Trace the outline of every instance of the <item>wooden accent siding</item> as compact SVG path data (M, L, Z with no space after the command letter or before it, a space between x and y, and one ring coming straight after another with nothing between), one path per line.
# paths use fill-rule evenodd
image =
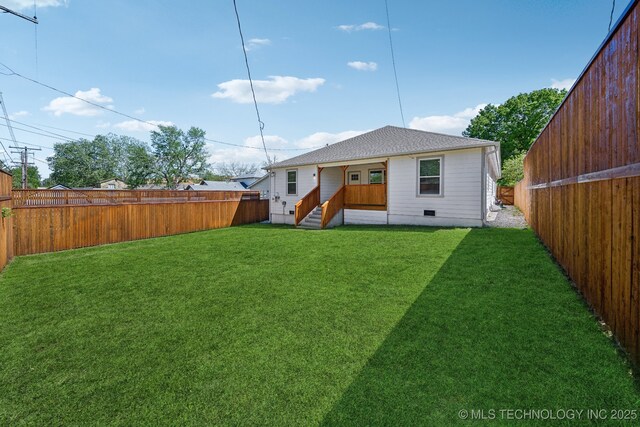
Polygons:
M180 191L180 196L177 201L159 200L152 202L123 202L111 204L45 205L25 205L14 208L14 247L16 255L21 255L55 251L170 235L225 227L268 220L268 200L259 200L259 192L240 192L236 196L217 194L218 199L229 196L230 200L205 200L189 201L185 199L187 191ZM207 194L207 198L217 197L211 192L198 192Z
M386 184L370 184L348 185L345 186L345 190L344 203L346 208L351 209L386 209L387 193L387 185Z
M329 223L333 218L337 214L344 208L345 192L346 186L341 186L330 199L323 203L322 208L321 224L321 228L326 228Z
M4 218L3 219L0 214L0 270L2 270L9 262L13 257L14 250L13 249L13 217L11 216ZM11 209L12 207L11 193L12 185L12 175L4 171L0 170L0 209L7 208Z
M571 278L590 305L610 327L618 340L636 362L640 362L640 151L639 128L638 23L640 18L638 2L633 3L612 35L601 48L554 116L529 150L524 162L525 178L515 187L515 203L523 211L528 222Z
M320 187L316 186L307 194L300 200L296 203L295 208L295 225L297 225L316 207L320 204Z

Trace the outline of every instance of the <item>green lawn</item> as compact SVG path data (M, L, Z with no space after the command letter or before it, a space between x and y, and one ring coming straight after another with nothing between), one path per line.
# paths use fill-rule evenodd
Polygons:
M343 227L326 231L307 231L275 226L246 226L58 253L17 258L0 277L0 424L58 425L63 424L144 424L363 425L382 424L409 425L457 422L460 409L640 409L640 389L623 357L619 355L578 296L529 230Z

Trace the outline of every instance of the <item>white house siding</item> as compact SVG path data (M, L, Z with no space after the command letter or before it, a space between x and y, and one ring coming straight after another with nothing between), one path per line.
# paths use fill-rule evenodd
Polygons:
M272 178L272 187L270 207L271 217L272 223L279 223L294 224L294 215L289 212L295 210L295 204L316 186L316 178L314 175L317 171L316 166L311 165L309 166L302 166L289 168L275 169L275 177ZM298 174L297 178L298 182L297 191L297 195L287 195L287 186L286 175L288 170L297 170ZM286 204L283 208L282 202L285 200ZM275 200L278 195L280 200Z
M344 209L344 224L387 224L387 211L373 210L364 210Z
M271 191L271 181L270 176L250 186L249 189L252 191L259 191L261 199L270 199Z
M340 167L326 167L321 171L320 182L320 193L321 203L328 200L340 187L343 181L343 173Z
M441 226L483 226L483 221L484 195L482 187L482 178L484 157L482 148L475 148L420 155L395 157L390 158L387 174L388 184L388 218L390 224L428 225ZM418 159L428 157L442 157L443 181L443 196L418 196ZM435 210L435 217L424 216L424 210Z

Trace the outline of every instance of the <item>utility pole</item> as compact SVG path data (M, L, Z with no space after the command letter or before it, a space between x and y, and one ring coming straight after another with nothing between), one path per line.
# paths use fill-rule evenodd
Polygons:
M10 146L10 148L16 149L20 151L12 151L12 153L19 154L21 159L20 163L22 171L21 181L21 185L22 189L28 189L27 175L28 177L28 166L35 164L29 161L29 151L41 151L41 148L33 148L25 146L21 147L17 146Z
M0 12L4 13L8 13L36 24L39 24L38 20L36 16L32 17L30 17L21 13L12 10L4 6L0 5Z

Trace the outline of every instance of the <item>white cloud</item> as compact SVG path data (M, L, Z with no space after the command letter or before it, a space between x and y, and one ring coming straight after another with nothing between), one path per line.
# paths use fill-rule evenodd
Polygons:
M145 113L146 111L147 110L143 107L140 108L135 110L134 113L140 115Z
M78 90L75 94L76 98L70 97L61 97L53 99L43 110L51 112L56 116L60 116L66 113L74 115L91 117L96 116L102 113L102 109L84 102L78 98L98 104L102 105L108 108L112 108L111 104L113 99L102 94L100 88L92 88L87 91Z
M115 124L114 127L123 130L131 132L149 132L154 130L158 130L158 125L167 126L172 126L174 123L170 121L163 121L149 120L148 123L141 122L134 120L128 120L130 121L125 121Z
M282 148L283 146L289 144L287 140L279 136L275 135L265 135L264 138L267 148L271 146L273 147ZM249 137L245 139L245 145L251 147L262 147L262 140L259 134L255 136Z
M354 69L362 71L373 71L377 70L377 64L378 63L374 62L352 61L347 63L348 66Z
M573 85L577 79L571 78L561 80L551 79L552 83L550 87L556 89L566 89L566 90L570 89Z
M292 150L288 150L268 151L272 160L275 155L278 162L294 156L301 154L306 151L295 150L294 148L314 149L359 135L367 131L346 131L336 133L322 132L317 132L302 138L291 144L283 137L276 135L265 135L265 141L267 145L267 150L271 147L276 148L284 148L291 146ZM232 162L251 163L262 164L265 160L264 151L261 150L262 145L260 135L247 137L244 141L245 146L255 148L233 147L222 146L218 144L208 143L207 148L210 154L209 162L213 163Z
M19 10L29 10L33 11L34 4L34 0L5 0L3 3L4 6L10 9ZM68 2L65 0L36 0L37 9L38 8L54 7L67 6Z
M317 132L296 141L295 145L299 148L317 148L328 144L332 144L367 132L368 131L355 131L351 130L337 133Z
M253 38L248 40L248 41L245 45L246 50L248 51L253 50L260 47L265 46L271 45L271 40L266 38L263 39L259 38Z
M313 78L301 79L296 77L286 76L269 76L269 80L254 80L253 84L256 94L257 102L264 103L278 104L285 101L290 97L299 92L315 92L317 88L325 83L324 78ZM249 80L234 79L217 85L220 90L212 94L212 97L222 99L229 99L234 102L239 103L249 103L253 102Z
M381 30L385 28L385 27L374 22L365 22L365 23L357 25L352 24L348 25L339 25L337 28L343 31L347 32L367 30Z
M25 110L23 110L10 114L9 115L9 119L14 120L23 117L29 116L30 114L29 112Z
M437 115L422 117L414 117L409 124L409 128L448 134L461 134L469 124L471 119L475 117L487 104L480 104L474 107L470 107L463 110L452 115Z

